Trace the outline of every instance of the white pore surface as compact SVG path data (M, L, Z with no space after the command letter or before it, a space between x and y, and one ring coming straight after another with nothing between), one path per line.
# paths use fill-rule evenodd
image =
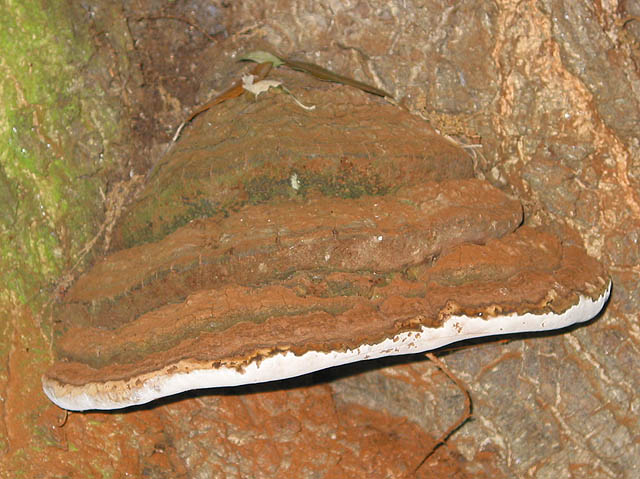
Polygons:
M595 300L581 296L577 304L561 314L548 313L499 316L487 320L480 317L452 316L439 328L422 327L421 331L405 332L375 344L363 344L355 349L328 352L310 351L298 356L291 352L279 353L257 362L252 362L241 371L233 368L204 369L170 374L161 373L144 381L138 386L134 386L135 378L129 381L131 389L126 392L109 387L109 383L95 383L91 394L86 393L87 386L79 386L73 391L69 385L65 395L58 395L54 385L43 383L44 391L53 402L62 408L70 410L115 409L147 403L159 398L194 389L245 385L289 378L339 365L386 356L424 352L466 339L505 334L553 330L592 319L602 308L610 295L611 283L603 295Z

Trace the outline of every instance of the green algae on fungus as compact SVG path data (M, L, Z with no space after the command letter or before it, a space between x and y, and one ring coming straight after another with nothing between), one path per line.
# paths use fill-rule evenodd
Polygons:
M294 105L283 95L265 94L256 102L251 95L227 101L195 118L168 155L155 168L137 202L129 207L114 231L113 246L116 250L158 240L192 220L212 216L227 216L247 204L257 205L276 199L284 200L317 194L338 198L356 198L363 195L384 195L395 189L419 181L433 181L473 176L473 163L465 152L445 140L434 141L434 132L425 122L392 105L363 102L359 91L346 88L330 92L334 98L310 113ZM286 79L286 85L308 88L306 75L294 74ZM291 187L291 177L295 174L300 188Z

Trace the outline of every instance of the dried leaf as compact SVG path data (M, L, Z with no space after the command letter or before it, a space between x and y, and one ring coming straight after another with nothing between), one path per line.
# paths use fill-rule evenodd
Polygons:
M342 75L338 74L312 63L293 60L279 57L269 52L263 51L255 51L240 57L240 60L249 61L270 63L275 67L285 65L292 69L301 71L309 74L321 80L339 83L357 88L363 91L376 95L393 99L392 95L383 90L377 88L373 86Z
M269 52L263 51L254 51L240 57L240 61L251 61L259 63L271 63L274 67L278 67L284 63L282 59Z
M297 105L306 110L315 110L315 105L308 106L299 101L288 88L285 87L280 81L270 80L264 80L254 83L255 76L251 75L246 75L242 77L243 85L243 89L244 89L255 94L256 98L258 97L260 93L267 91L271 88L281 88L286 94L290 95Z
M238 81L231 87L204 105L196 109L181 126L180 129L186 124L188 123L201 113L208 110L213 106L226 100L240 96L245 91L240 82ZM267 62L262 62L255 66L251 73L254 78L263 79L268 74L272 67L271 63ZM174 139L177 139L179 131Z
M262 80L254 83L254 75L245 75L242 77L243 85L243 89L255 94L256 98L258 97L260 93L268 91L271 88L279 87L282 83L281 81L271 80Z
M370 85L342 75L340 75L315 64L287 59L282 62L287 66L293 69L305 72L321 80L339 83L357 88L363 91L383 97L393 98L392 95L382 90Z

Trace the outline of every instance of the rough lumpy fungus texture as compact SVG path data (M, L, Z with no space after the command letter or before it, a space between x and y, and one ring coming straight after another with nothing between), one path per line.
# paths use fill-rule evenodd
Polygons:
M114 398L159 375L225 367L241 374L246 367L287 351L299 357L311 351L325 353L352 350L409 332L437 330L452 316L481 318L489 324L496 315L561 314L585 299L596 300L604 296L610 283L600 265L576 245L567 244L543 229L523 226L522 204L474 175L471 159L461 148L437 134L425 122L398 107L353 89L303 80L300 74L285 74L284 81L305 104L316 104L315 110L304 110L283 92L273 90L257 98L249 94L225 102L197 118L151 175L144 193L128 211L115 232L116 251L101 260L69 290L57 313L56 352L59 359L42 379L52 395L95 394L107 383Z

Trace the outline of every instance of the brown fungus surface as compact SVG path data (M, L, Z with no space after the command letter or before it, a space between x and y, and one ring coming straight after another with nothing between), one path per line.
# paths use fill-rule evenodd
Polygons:
M231 370L242 376L246 367L288 352L299 358L308 353L346 353L408 334L426 335L442 330L450 318L482 318L484 334L499 334L502 328L491 326L493 318L559 317L586 300L602 300L610 284L600 265L581 250L539 229L522 227L522 205L482 179L472 179L469 160L463 151L400 108L363 98L364 94L344 87L310 86L291 73L283 78L308 103L319 103L317 110L307 111L294 104L289 96L273 91L257 98L248 95L223 103L201 117L156 170L145 193L119 226L120 250L102 259L69 290L57 313L61 320L56 345L58 360L42 379L49 395L105 395L123 405L136 403L134 390L159 378L205 370ZM508 332L551 328L537 324L530 318ZM253 377L252 382L295 376L286 366L279 374ZM357 113L342 123L341 111L346 104ZM189 387L211 387L216 383L201 383ZM400 354L411 350L399 348L388 354ZM446 342L465 339L452 334ZM158 386L158 397L170 394ZM561 325L591 318L592 314ZM395 138L415 138L400 143ZM193 204L208 205L198 211Z

